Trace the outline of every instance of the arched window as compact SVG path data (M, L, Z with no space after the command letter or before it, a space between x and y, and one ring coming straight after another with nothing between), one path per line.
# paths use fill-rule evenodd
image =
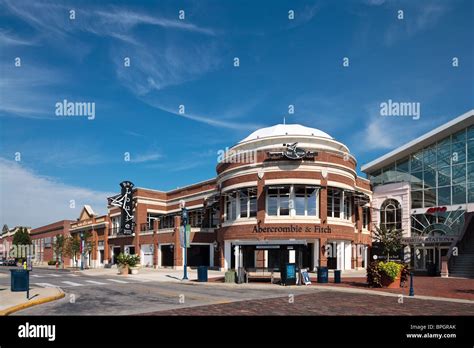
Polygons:
M396 200L392 199L388 199L384 201L381 207L380 216L380 228L386 227L388 230L392 228L397 229L401 229L401 218L402 212L400 203Z

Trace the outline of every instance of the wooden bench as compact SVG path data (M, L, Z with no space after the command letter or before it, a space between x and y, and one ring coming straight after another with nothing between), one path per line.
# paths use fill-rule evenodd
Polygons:
M247 284L251 278L256 279L266 279L270 278L272 285L274 282L274 278L280 279L280 273L268 268L249 268L245 270L246 282Z

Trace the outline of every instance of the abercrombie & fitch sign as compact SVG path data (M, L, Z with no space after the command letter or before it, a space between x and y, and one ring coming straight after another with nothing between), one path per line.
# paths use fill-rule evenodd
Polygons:
M259 224L253 227L253 233L332 233L330 226L324 227L318 225L310 226L306 226L304 227L292 224L288 226L275 226L263 227Z

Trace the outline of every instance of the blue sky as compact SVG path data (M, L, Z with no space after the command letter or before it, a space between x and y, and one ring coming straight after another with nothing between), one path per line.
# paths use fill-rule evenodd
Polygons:
M338 1L0 1L0 115L1 223L38 225L64 218L77 218L81 204L91 204L97 212L105 212L106 195L118 191L119 181L132 180L136 186L167 190L214 177L218 150L234 144L258 128L285 122L320 128L348 146L361 165L474 107L473 1L386 1L382 0ZM389 99L402 102L420 102L421 118L380 117L379 104ZM65 100L76 102L95 102L96 118L55 116L55 103ZM459 67L452 67L453 56L459 58ZM124 67L124 57L130 57L131 67ZM295 105L295 114L288 115L289 104ZM178 114L179 105L185 105L185 115ZM131 162L124 161L124 152L130 152ZM349 57L349 67L343 67L343 57ZM185 11L185 20L178 19L180 9ZM295 18L289 21L288 10L294 10ZM21 58L21 67L14 67L16 57ZM404 20L397 19L398 10L403 10ZM234 67L234 57L240 58L240 67ZM21 161L14 162L16 152L21 152ZM70 20L70 10L75 10L75 20ZM75 200L76 208L70 208L70 200Z

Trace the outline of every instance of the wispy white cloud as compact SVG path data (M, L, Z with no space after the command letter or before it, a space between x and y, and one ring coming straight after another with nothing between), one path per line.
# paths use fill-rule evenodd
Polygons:
M175 29L199 33L213 36L216 34L213 29L200 27L196 25L183 20L179 20L177 17L173 19L169 19L157 16L150 16L146 14L136 12L125 9L114 8L107 11L98 10L93 13L100 18L101 23L100 27L109 27L114 24L119 24L122 30L127 31L139 25L151 25L158 26L169 29Z
M410 2L401 7L398 3L390 3L390 7L393 11L394 16L396 16L398 10L404 10L404 20L397 20L388 27L384 34L384 41L385 45L390 46L400 40L412 37L417 34L435 27L439 21L450 9L448 2L432 1L428 2L422 1L424 2Z
M139 163L152 162L162 158L162 153L152 152L151 153L147 153L135 155L132 152L130 162L137 163Z
M33 46L38 44L33 40L24 39L12 34L8 31L0 29L0 45L3 46Z
M361 130L355 133L350 139L353 149L357 153L366 153L375 150L391 150L419 136L432 129L434 124L441 124L449 120L449 116L443 115L424 114L422 110L420 119L415 120L411 117L395 116L381 116L380 113L379 103L372 103L366 107L366 117L361 117ZM364 142L359 140L364 138ZM423 104L420 109L423 110Z
M253 123L242 122L234 121L226 119L222 119L217 116L204 116L199 114L193 113L189 113L179 114L178 110L174 110L169 107L163 105L152 100L146 101L145 102L151 106L179 117L185 118L212 126L236 130L254 130L262 127L262 125Z
M165 18L155 14L151 16L147 14L131 10L125 7L120 7L105 5L100 7L96 6L92 6L88 8L81 8L74 6L69 6L55 2L47 1L35 2L37 1L17 1L3 0L1 3L5 9L18 17L40 32L54 35L63 38L69 35L79 32L89 32L101 36L110 36L124 41L135 42L130 33L136 27L142 25L147 25L156 26L167 29L178 30L199 33L205 35L217 35L213 29L201 27L188 21L179 20L178 15L174 18ZM75 10L75 19L70 19L70 10Z
M0 116L12 115L29 118L54 118L54 107L56 98L46 90L57 86L65 75L57 69L23 64L19 67L14 66L13 59L10 64L0 64L0 69L2 72L0 79Z
M295 17L293 20L289 21L289 23L288 27L291 28L297 27L305 24L311 21L319 12L321 8L321 4L319 2L315 2L315 3L310 5L306 5L302 8L297 8L293 11L295 11Z
M1 199L0 220L2 224L6 224L10 226L21 225L36 227L59 220L68 219L75 220L79 215L82 205L87 204L91 205L97 213L102 214L106 212L106 198L115 193L96 191L80 187L68 185L49 177L41 176L17 163L0 158L0 195ZM70 208L71 200L75 200L75 208Z
M58 40L67 44L66 38L85 32L101 37L115 38L107 42L110 56L114 63L117 78L120 83L141 100L150 105L175 114L154 100L157 94L165 89L199 79L209 73L221 68L221 58L222 40L217 40L217 33L214 29L201 27L188 21L182 21L177 18L167 18L135 11L125 7L108 6L84 8L73 7L76 12L76 20L69 20L69 12L71 8L66 5L44 1L39 5L33 2L16 2L5 0L2 3L5 8L37 30L40 37L51 41ZM35 89L30 90L25 86L5 98L2 111L29 117L33 111L39 114L46 112L45 107L39 108L33 103L33 99L45 100L44 95ZM251 130L259 126L255 124L242 124L232 114L236 111L236 107L225 109L215 117L192 113L178 116L220 128ZM150 45L150 36L137 34L135 30L141 26L151 26L172 31L172 35L159 35L158 44ZM309 20L315 15L316 7L312 6L301 12L300 20ZM197 41L189 37L179 36L187 32L202 35ZM130 68L124 67L124 57L128 57L132 60ZM29 108L25 109L20 101L25 99L28 93ZM14 82L27 86L28 80ZM89 50L81 48L80 56ZM64 79L56 77L55 81L63 81Z
M375 6L379 6L384 4L385 2L386 4L386 0L364 0L364 3L368 4L366 5Z
M111 51L111 57L115 63L117 77L121 84L131 91L134 95L142 96L152 92L157 92L165 88L182 84L183 83L197 79L208 73L217 69L220 65L220 58L218 58L218 50L214 42L201 40L199 44L191 42L185 45L181 44L174 39L168 41L161 45L146 45L146 41L140 40L141 44L135 46L123 44L117 44ZM127 68L124 67L124 57L129 57L131 66Z

